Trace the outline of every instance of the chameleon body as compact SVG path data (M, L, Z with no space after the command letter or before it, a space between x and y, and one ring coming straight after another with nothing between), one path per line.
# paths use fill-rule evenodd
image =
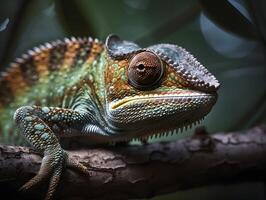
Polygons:
M50 176L50 183L46 198L51 198L59 181L64 166L76 169L88 174L87 168L81 164L69 158L67 152L59 145L59 138L64 137L84 136L90 140L103 143L130 140L134 138L146 138L155 134L172 133L183 127L187 126L200 120L210 111L217 99L217 91L219 84L215 77L186 50L176 45L168 44L159 44L143 48L132 42L121 40L117 35L109 35L104 44L90 38L78 39L72 38L45 44L31 50L13 63L7 71L2 73L0 80L0 128L2 136L2 142L11 143L20 143L16 133L13 129L15 123L20 131L34 148L42 152L44 156L39 173L21 188L27 189Z

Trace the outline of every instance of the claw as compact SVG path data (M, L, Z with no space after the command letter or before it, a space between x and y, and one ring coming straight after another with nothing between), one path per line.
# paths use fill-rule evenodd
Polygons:
M87 167L82 164L78 162L73 159L69 158L67 161L67 167L74 170L87 175L91 176L91 172L89 171Z
M40 183L47 179L52 172L52 167L48 164L49 162L49 157L45 156L42 161L41 167L37 175L35 176L21 187L19 190L20 191L24 191L28 190L32 187L39 184Z
M61 149L57 150L54 149L53 151L48 153L48 155L44 156L43 160L42 161L41 167L37 175L30 180L22 186L19 190L22 191L26 191L35 186L43 182L50 177L50 181L48 191L46 195L45 200L48 200L52 198L54 194L59 183L62 172L65 167L70 168L82 173L91 176L90 172L87 167L71 158L68 155L65 151Z
M48 200L52 198L53 194L54 194L57 187L59 183L62 172L62 167L60 167L56 169L55 170L51 178L48 191L46 195L45 200Z

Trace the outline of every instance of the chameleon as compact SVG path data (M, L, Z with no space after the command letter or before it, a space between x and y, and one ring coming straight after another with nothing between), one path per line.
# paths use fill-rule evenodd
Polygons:
M69 157L67 152L60 144L60 138L67 138L83 137L99 143L126 141L136 138L143 139L166 133L174 133L181 129L197 122L205 117L210 111L216 102L218 97L217 93L220 83L192 54L185 49L175 44L157 44L143 48L133 42L121 39L118 35L111 34L106 39L105 43L91 37L85 38L67 38L44 44L34 48L15 60L0 76L0 130L2 143L14 141L24 141L16 135L22 135L35 149L43 154L42 164L38 173L20 188L25 191L48 178L49 184L45 199L51 199L55 192L62 173L66 167L88 174L88 168L74 159Z

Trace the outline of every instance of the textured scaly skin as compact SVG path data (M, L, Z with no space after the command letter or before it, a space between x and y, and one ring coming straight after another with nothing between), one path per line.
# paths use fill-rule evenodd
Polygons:
M47 177L51 177L46 199L50 199L54 193L62 172L65 166L75 169L88 174L87 168L81 164L69 158L67 152L61 148L58 138L80 136L88 137L91 141L102 142L122 141L137 138L145 138L155 134L161 134L165 132L174 132L178 129L191 124L203 118L211 109L217 98L216 91L219 86L218 82L194 57L181 47L165 44L152 46L144 49L133 43L124 40L112 35L107 38L106 45L90 38L80 39L73 38L46 44L30 51L15 62L0 76L0 121L1 141L5 143L14 143L19 144L23 142L14 129L14 121L19 130L36 150L43 152L44 156L40 172L20 189L25 190L42 181ZM132 58L142 52L148 52L157 56L162 64L163 74L158 85L144 90L135 87L130 84L128 70Z

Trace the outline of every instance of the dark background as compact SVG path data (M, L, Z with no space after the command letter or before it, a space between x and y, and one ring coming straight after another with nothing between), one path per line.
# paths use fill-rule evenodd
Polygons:
M19 56L28 49L45 42L72 36L92 36L104 41L108 34L113 33L120 35L123 39L135 41L142 46L146 46L157 43L173 43L184 47L195 55L195 57L213 73L221 83L218 102L202 124L206 126L209 132L239 130L248 128L266 121L266 63L265 59L266 31L266 1L260 0L237 0L223 1L203 0L199 1L193 0L166 0L162 1L156 0L118 0L114 1L108 0L101 1L93 0L0 0L0 71L3 71L14 58ZM153 199L177 199L181 200L192 199L266 199L265 184L257 182L228 185L219 185L201 188L159 197ZM186 136L193 131L189 130L182 134L163 139L170 140Z

